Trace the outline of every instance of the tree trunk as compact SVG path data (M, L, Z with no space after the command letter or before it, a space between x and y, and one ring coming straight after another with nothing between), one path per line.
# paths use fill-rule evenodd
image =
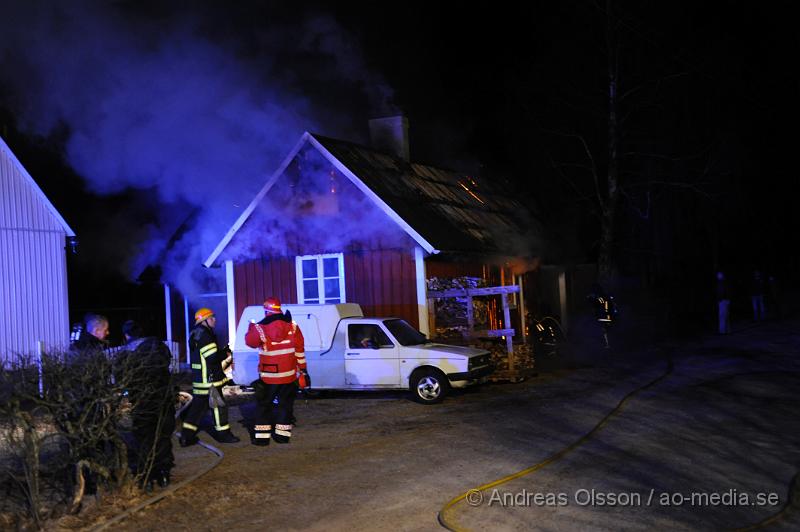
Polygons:
M601 230L598 260L598 272L601 282L607 282L611 279L614 268L613 259L613 249L615 229L615 215L618 199L618 148L619 138L617 113L618 99L618 45L615 38L615 23L611 14L612 4L611 0L607 0L606 15L607 13L606 34L608 53L608 154L607 179L607 196L601 199Z

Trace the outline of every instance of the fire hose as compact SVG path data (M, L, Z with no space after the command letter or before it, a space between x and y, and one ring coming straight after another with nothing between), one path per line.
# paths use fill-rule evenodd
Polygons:
M563 448L542 461L527 468L496 480L471 489L450 500L439 512L437 517L439 522L444 528L456 532L468 530L457 525L452 516L448 514L456 504L467 499L468 496L487 490L533 473L561 459L591 439L608 423L610 419L621 411L623 407L632 397L645 390L652 387L666 378L671 374L674 368L671 358L667 363L667 368L661 375L647 383L634 389L625 395L612 410L607 413L594 427L571 444ZM792 504L792 499L796 496L800 499L800 490L798 484L798 478L800 478L800 471L798 471L791 480L786 501L779 511L761 521L746 527L732 529L736 532L745 532L759 529L776 521L782 517Z
M170 484L168 488L161 490L158 494L151 497L117 515L111 519L98 525L92 529L92 532L98 532L106 529L111 525L118 523L125 519L134 513L163 499L177 490L190 483L210 471L219 464L224 456L224 453L219 449L200 440L197 444L209 451L215 456L205 469L195 473L177 483ZM189 396L190 398L176 413L176 420L183 410L187 408L191 399L191 395L184 392L179 393L183 396Z

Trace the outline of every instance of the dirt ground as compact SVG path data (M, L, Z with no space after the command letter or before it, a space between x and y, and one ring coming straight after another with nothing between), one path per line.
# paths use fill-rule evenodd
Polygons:
M453 527L477 530L632 530L655 529L686 530L730 528L753 524L777 512L787 502L787 489L800 464L800 322L790 321L749 328L728 336L668 345L617 358L613 352L597 359L597 366L554 370L519 384L494 384L452 395L442 405L424 406L409 401L403 393L337 393L296 403L297 425L291 445L250 446L243 424L253 412L249 401L232 408L233 424L242 443L218 446L226 453L220 465L187 486L114 526L114 530L442 530L436 515L448 501L474 487L494 481L538 463L584 435L630 391L662 375L671 356L675 370L656 385L637 395L592 438L563 458L535 472L480 493L483 501L459 502L444 516ZM207 455L201 448L177 448L176 481L198 469ZM800 511L792 509L770 529L795 530L800 527Z

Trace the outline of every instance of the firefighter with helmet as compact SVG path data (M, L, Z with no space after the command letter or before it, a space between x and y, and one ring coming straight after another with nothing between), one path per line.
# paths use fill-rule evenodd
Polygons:
M219 443L234 443L240 441L231 431L228 419L228 408L222 400L222 388L229 380L223 371L232 364L232 356L227 346L220 348L214 330L216 319L214 312L207 308L201 308L195 314L195 326L189 337L190 357L193 378L192 399L188 407L182 425L180 443L183 447L198 443L197 434L200 422L210 407L213 412L214 430L210 433Z
M606 293L602 286L598 282L591 286L590 294L587 295L587 299L592 305L597 323L601 325L603 330L604 346L607 350L610 348L608 333L610 328L614 323L618 312L615 301L613 296Z
M250 323L245 339L247 346L259 349L259 379L252 384L256 390L257 403L254 430L250 443L260 446L267 446L272 438L277 443L290 443L293 419L293 406L298 387L306 388L310 385L304 351L304 340L301 330L291 319L290 315L282 313L280 301L274 297L269 297L264 302L265 318L258 323Z

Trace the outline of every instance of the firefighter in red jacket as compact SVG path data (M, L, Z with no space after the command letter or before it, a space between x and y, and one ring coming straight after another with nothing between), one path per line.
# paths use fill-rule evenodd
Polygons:
M188 406L181 430L180 444L185 447L198 442L197 433L200 422L210 407L209 402L209 395L215 389L218 397L222 398L222 388L229 381L224 372L225 368L231 364L232 359L227 347L221 349L213 330L216 323L214 312L207 308L200 308L195 315L195 328L191 331L189 340L191 368L193 377L192 390L192 400ZM214 429L210 434L220 443L234 443L240 440L231 432L228 420L228 406L224 405L212 407L214 418Z
M250 441L255 445L264 446L268 445L271 437L277 443L289 443L292 429L294 400L299 386L307 387L311 383L306 370L306 361L304 351L304 339L301 331L288 315L281 313L281 302L273 296L264 301L265 318L258 323L250 323L245 339L246 345L259 349L259 379L253 383L256 390L257 406L253 436Z

